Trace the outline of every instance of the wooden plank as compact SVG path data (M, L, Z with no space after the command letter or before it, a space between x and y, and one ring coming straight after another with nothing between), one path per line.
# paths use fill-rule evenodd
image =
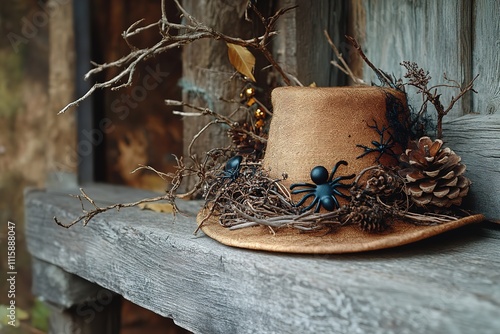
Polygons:
M283 68L287 73L301 80L298 74L299 68L297 58L297 43L296 39L297 33L297 20L298 10L292 10L278 20L276 26L280 34L273 39L273 54L276 60ZM298 5L298 0L280 0L278 3L279 8L287 8Z
M305 85L309 85L314 82L318 86L334 86L343 85L345 81L345 77L334 67L329 63L333 59L333 52L324 35L324 30L327 30L333 41L338 44L345 34L345 25L343 11L343 2L324 0L311 2L307 0L298 0L298 5L295 23L296 28L295 32L296 48L297 52L296 56L298 66L297 71L299 80Z
M500 184L500 156L499 152L500 144L500 114L484 115L471 114L452 120L446 121L443 126L444 139L449 146L458 154L462 157L462 161L467 167L466 175L473 181L470 192L466 200L470 208L476 211L484 214L491 219L500 220L500 198L499 194Z
M362 1L352 1L353 6L354 24L353 32L358 33L357 37L369 59L378 67L397 78L402 78L405 73L404 68L398 64L405 60L415 61L423 68L429 71L432 77L431 84L445 83L443 76L444 71L451 78L465 84L471 80L471 2L467 0L453 1L415 1L411 0L397 1L360 0ZM470 112L470 97L458 102L447 117L458 117ZM364 64L363 78L369 82L380 84L373 71ZM418 107L421 96L416 94L413 90L409 90L409 103ZM457 92L443 90L442 101L445 105Z
M473 35L473 73L480 75L477 81L476 85L478 93L473 96L473 110L478 113L485 114L491 114L500 112L500 62L498 56L500 53L500 22L499 18L500 14L500 0L474 0Z
M65 271L59 267L33 257L33 293L43 301L48 304L51 310L49 334L65 333L84 334L102 333L111 334L120 332L120 309L121 297L108 290Z
M106 213L96 217L87 227L77 226L68 230L56 226L52 219L53 215L68 221L80 213L80 203L71 197L37 191L26 194L26 236L31 254L39 259L55 264L67 271L122 295L133 302L166 317L173 318L177 324L195 333L350 333L365 332L388 333L497 333L500 328L500 290L496 287L500 270L499 227L471 226L411 245L394 249L362 254L327 256L274 254L226 247L203 235L193 236L195 214L200 202L180 202L190 217L178 215L175 224L169 215L132 209ZM107 197L106 187L99 187L103 199ZM134 190L120 192L125 197L134 195ZM107 189L110 196L117 189Z
M75 275L71 274L56 266L47 262L34 258L32 266L33 270L33 294L43 297L43 301L68 309L82 303L103 298L110 301L113 297L113 293L107 290L81 278Z
M49 110L43 123L47 130L46 142L51 143L45 147L47 166L47 172L71 172L76 174L79 160L78 151L75 133L77 133L76 116L73 112L63 116L58 116L57 112L74 99L75 89L75 51L74 36L73 5L72 1L61 2L54 0L49 0L46 6L51 9L49 24L49 78L48 82L49 102Z
M278 21L277 26L279 34L273 41L274 52L278 61L283 64L286 71L296 77L304 86L314 83L318 86L336 86L345 84L345 77L329 63L333 58L333 52L326 39L323 31L327 30L333 41L338 45L345 35L344 6L343 2L337 1L322 0L313 2L305 0L283 0L279 2L280 9L294 6L299 6L294 10L289 12Z

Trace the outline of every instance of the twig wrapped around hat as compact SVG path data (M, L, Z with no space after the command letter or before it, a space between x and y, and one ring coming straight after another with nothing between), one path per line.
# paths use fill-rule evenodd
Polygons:
M302 87L282 87L272 91L273 114L265 156L261 164L247 163L240 155L230 159L206 192L207 204L197 217L201 228L206 234L223 243L233 246L274 251L309 253L344 253L392 247L423 239L483 219L481 215L461 217L447 208L460 204L471 183L464 175L465 166L460 163L460 158L439 140L433 141L426 137L413 141L409 110L404 92L393 89L363 86L322 88Z

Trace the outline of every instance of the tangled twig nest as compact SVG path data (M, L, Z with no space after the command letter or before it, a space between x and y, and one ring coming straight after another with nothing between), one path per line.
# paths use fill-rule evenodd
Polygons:
M239 175L235 178L230 177L221 170L220 174L209 183L205 196L207 200L207 215L200 226L212 215L217 215L221 225L231 229L239 229L259 225L268 226L273 230L286 227L291 227L306 231L329 230L333 228L349 225L355 225L365 232L374 233L381 232L389 228L392 220L397 218L418 225L431 225L457 219L451 216L434 214L419 214L408 211L408 202L403 190L404 182L393 170L382 166L374 166L362 170L349 190L351 195L350 201L335 211L315 213L313 209L302 213L293 201L289 191L282 183L282 179L273 179L257 164L242 165Z

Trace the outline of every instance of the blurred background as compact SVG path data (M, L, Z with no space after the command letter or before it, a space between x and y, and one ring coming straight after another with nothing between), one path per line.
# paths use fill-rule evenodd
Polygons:
M23 227L23 190L30 187L68 186L87 181L95 181L119 184L160 191L166 186L161 180L146 173L129 174L139 164L150 165L162 171L171 171L173 167L173 154L182 155L182 123L163 102L166 98L181 99L181 89L178 84L181 75L180 50L176 50L140 65L139 72L146 73L147 68L157 70L157 63L161 64L160 72L169 74L161 77L154 90L147 90L145 96L132 93L131 88L113 92L109 90L99 92L80 106L78 112L71 110L65 114L57 116L59 110L89 88L92 83L82 81L83 75L90 67L89 58L98 63L113 61L130 50L121 37L122 30L143 17L148 24L157 21L160 15L159 1L102 0L82 1L54 0L1 0L0 5L0 123L0 239L2 253L0 268L2 275L7 271L6 253L7 221L15 222L17 235L16 256L17 282L16 304L19 318L24 318L17 329L6 326L4 313L0 321L0 333L46 333L49 310L31 294L31 265L24 238ZM123 308L123 333L132 333L137 330L155 333L153 327L162 328L161 333L176 333L175 327L169 319L164 319L125 301ZM157 31L149 31L132 40L138 48L153 45L159 37ZM0 305L8 304L6 286L2 278L0 298ZM112 70L94 79L103 80L116 74ZM178 20L177 11L169 11L171 21ZM105 128L98 122L104 118L110 119Z

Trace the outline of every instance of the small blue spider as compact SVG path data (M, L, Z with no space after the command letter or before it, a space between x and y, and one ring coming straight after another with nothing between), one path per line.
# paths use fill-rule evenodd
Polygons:
M385 153L395 158L397 157L396 153L392 149L395 145L394 139L391 133L389 132L387 127L383 126L380 130L377 123L374 119L374 125L368 125L368 127L374 129L380 136L379 142L375 141L375 140L371 142L373 148L363 145L357 144L356 146L364 149L363 153L356 158L359 159L369 154L374 153L378 153L378 155L375 159L375 163L380 163L380 159ZM389 137L386 141L384 138L384 133L388 133Z
M229 159L226 163L224 170L221 174L220 176L224 179L229 179L232 181L236 180L236 178L238 178L240 172L241 164L243 157L238 155Z
M317 166L312 169L310 174L311 180L316 184L306 183L298 183L290 185L290 189L298 187L307 187L304 189L293 190L291 194L308 193L294 206L301 206L309 198L314 196L314 200L306 207L301 210L304 212L316 205L314 212L319 212L321 207L322 207L329 211L332 211L340 207L339 203L336 197L337 196L347 199L351 197L342 193L336 188L350 188L353 184L346 184L339 182L342 180L348 180L354 178L355 174L345 176L341 176L333 178L337 170L340 165L349 165L346 161L341 160L337 162L330 175L325 167L321 166Z

